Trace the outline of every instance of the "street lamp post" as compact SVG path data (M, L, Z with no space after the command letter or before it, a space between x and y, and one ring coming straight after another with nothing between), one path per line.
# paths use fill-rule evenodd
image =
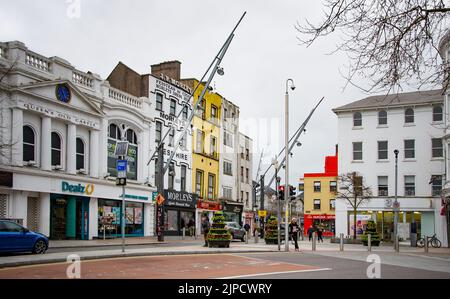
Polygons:
M279 166L278 164L277 157L275 157L275 158L272 162L273 167L274 165L275 171L275 178L276 176L275 185L275 190L277 205L277 214L278 224L277 231L278 239L277 237L278 243L278 251L281 251L281 238L280 234L281 230L281 212L280 207L281 203L280 199L278 195L278 188L280 180L279 182L278 178L278 170Z
M295 90L294 81L291 79L286 80L285 104L285 161L286 159L285 166L285 223L285 251L289 251L289 241L288 229L289 209L289 95L288 91L289 81L291 84L291 90Z
M399 152L396 148L396 150L394 150L395 158L395 197L393 206L394 216L394 248L397 249L398 244L397 244L398 224L398 220L399 206L397 198L398 190L398 156Z

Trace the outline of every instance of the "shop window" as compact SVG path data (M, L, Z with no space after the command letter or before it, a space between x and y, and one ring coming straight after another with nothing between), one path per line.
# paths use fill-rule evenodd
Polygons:
M433 106L433 121L435 122L439 122L443 121L443 109L441 105L435 105L437 106Z
M61 139L58 133L54 132L52 132L51 135L51 162L52 166L61 166L61 152L62 150Z
M404 176L405 186L405 196L414 196L415 194L415 177L413 174L412 176L408 175L409 176Z
M76 141L76 170L85 169L85 145L82 139L81 138L77 138Z
M176 100L171 99L170 102L170 115L175 116L176 116Z
M442 175L433 175L431 178L430 182L432 185L432 196L440 196L442 189Z
M211 117L214 122L218 117L217 111L218 111L217 107L215 105L211 105Z
M156 109L160 111L164 110L163 109L163 95L160 93L156 93Z
M320 210L321 208L321 200L319 199L315 199L314 202L314 210Z
M321 182L319 181L314 181L314 192L321 192Z
M405 123L414 123L414 110L412 108L409 108L405 109Z
M204 141L204 135L203 131L199 130L197 130L196 143L196 153L203 153Z
M210 144L210 153L214 158L216 155L216 137L212 136L211 135Z
M386 176L378 176L378 196L388 196L388 177Z
M223 197L227 199L232 199L232 188L230 187L223 187Z
M356 161L361 161L363 158L362 146L362 142L353 142L353 160Z
M224 161L223 164L224 174L232 176L233 175L232 172L232 163L230 162Z
M165 211L165 222L164 220L165 226L165 231L172 232L178 232L180 228L179 226L178 217L178 211L176 210L170 210L170 209Z
M439 157L443 157L443 143L441 138L432 138L432 157L435 158Z
M378 125L387 125L387 112L386 110L382 110L378 112Z
M378 160L384 160L388 159L388 141L378 141Z
M355 112L353 115L353 125L354 127L358 127L362 126L362 114L359 112Z
M404 154L406 159L415 158L415 140L404 140Z
M337 190L337 181L330 181L330 192L336 192ZM299 189L300 191L300 188Z
M121 201L114 200L98 199L98 233L99 237L104 235L107 236L117 236L121 235L121 228L122 212ZM144 203L139 203L127 202L125 206L125 236L143 236L144 232L143 223L144 225Z
M35 161L35 149L36 145L35 140L35 133L33 129L30 126L26 125L27 126L23 126L23 161L27 162L31 161Z

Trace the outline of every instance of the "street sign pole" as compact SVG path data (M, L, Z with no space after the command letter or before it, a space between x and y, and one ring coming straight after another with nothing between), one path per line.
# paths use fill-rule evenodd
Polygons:
M125 185L123 185L122 188L122 221L121 225L122 237L122 253L126 252L125 251Z
M115 156L118 157L116 168L117 172L117 176L116 185L118 186L122 186L122 192L121 199L122 197L121 218L121 227L122 249L122 253L125 253L125 223L126 219L125 214L125 188L126 182L127 166L127 162L126 158L128 151L128 141L122 140L116 144L115 152Z

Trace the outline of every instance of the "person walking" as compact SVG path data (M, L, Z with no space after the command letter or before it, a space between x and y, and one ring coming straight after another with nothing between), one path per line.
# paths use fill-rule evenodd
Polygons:
M189 232L191 237L194 238L195 238L195 222L193 218L192 217L189 221L188 226Z
M207 240L210 227L209 217L205 216L202 221L202 228L204 236L205 243L203 247L208 247L208 240Z
M309 241L313 240L312 239L312 236L314 232L314 229L311 225L310 227L307 232L308 232Z
M289 225L289 229L291 236L294 241L295 249L295 251L299 251L299 248L297 240L297 235L299 230L299 226L296 218L293 218L290 223Z
M323 243L323 237L322 239L323 229L320 227L319 226L317 230L318 242L322 241L321 242Z

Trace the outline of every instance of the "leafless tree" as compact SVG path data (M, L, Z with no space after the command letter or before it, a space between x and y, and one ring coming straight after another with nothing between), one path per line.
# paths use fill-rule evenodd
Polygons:
M357 210L364 203L370 200L372 196L372 189L368 186L364 185L362 176L355 172L348 173L342 174L338 176L338 184L339 188L337 193L337 197L345 199L350 205L353 209L353 223L354 225L353 236L355 240L356 238Z
M439 0L324 0L325 18L317 25L313 24L307 20L303 23L297 22L296 29L300 32L298 38L302 45L310 46L320 37L327 36L337 32L342 34L341 40L333 52L342 51L348 55L350 62L347 74L343 75L349 83L369 92L390 91L394 90L401 91L404 84L410 84L417 80L420 85L442 85L448 67L441 62L438 49L440 40L447 32L450 13L449 1ZM364 89L353 82L355 75L364 77L369 80L369 88Z
M8 83L6 81L6 77L12 72L16 65L17 64L17 60L15 60L15 61L8 64L1 64L0 62L0 107L4 107L6 99L7 99L10 87ZM6 152L15 144L12 142L5 142L5 140L1 139L0 140L0 157L6 156ZM0 130L1 132L4 128L0 123Z

